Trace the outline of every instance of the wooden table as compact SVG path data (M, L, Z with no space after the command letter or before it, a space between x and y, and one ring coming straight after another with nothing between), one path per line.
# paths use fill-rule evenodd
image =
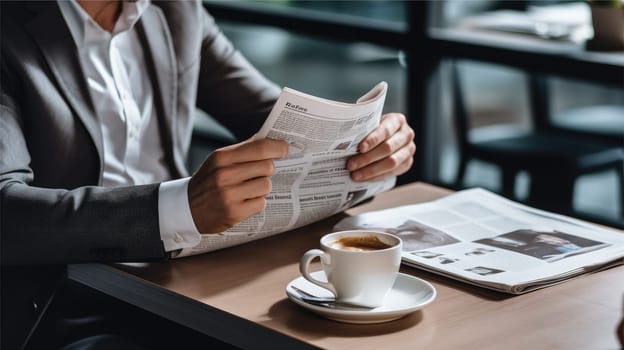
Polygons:
M445 195L451 191L421 183L414 183L379 195L371 202L304 228L243 245L203 255L156 264L103 265L99 264L72 265L69 269L70 278L184 325L241 348L293 349L298 348L357 349L547 349L618 349L615 328L623 312L624 266L580 277L559 285L518 296L510 296L465 284L407 267L402 267L402 272L426 279L436 287L438 295L435 301L422 310L401 319L387 323L368 325L344 324L324 319L294 304L286 297L285 286L298 275L298 260L305 251L318 245L319 238L332 230L333 225L346 215L398 205L428 201Z

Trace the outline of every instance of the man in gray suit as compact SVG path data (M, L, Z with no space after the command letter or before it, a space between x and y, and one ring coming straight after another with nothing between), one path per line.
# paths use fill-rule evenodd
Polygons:
M231 130L241 140L246 140L259 128L280 92L279 88L256 71L231 45L199 2L99 1L76 1L64 2L2 2L1 7L0 226L2 273L3 343L7 333L22 336L34 321L45 302L65 264L76 262L138 261L165 260L170 252L197 244L200 233L219 233L265 208L264 196L270 191L273 160L286 156L287 144L274 140L246 141L214 151L190 178L185 167L196 106L203 109ZM413 133L402 114L394 113L383 116L381 125L359 144L360 153L346 164L356 182L405 173L411 166L414 152ZM4 329L10 316L13 326L23 321L17 331Z

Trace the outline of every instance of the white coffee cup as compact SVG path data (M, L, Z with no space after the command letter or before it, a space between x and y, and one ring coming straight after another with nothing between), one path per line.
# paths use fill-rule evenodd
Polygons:
M378 307L383 305L386 296L393 286L400 266L402 242L397 236L388 233L365 230L353 230L330 233L322 237L320 241L321 249L313 249L306 252L300 260L300 270L304 278L310 282L332 292L338 301L370 307ZM322 267L327 277L327 282L321 281L310 275L309 267L312 260L316 257L320 257ZM373 247L369 251L368 247Z

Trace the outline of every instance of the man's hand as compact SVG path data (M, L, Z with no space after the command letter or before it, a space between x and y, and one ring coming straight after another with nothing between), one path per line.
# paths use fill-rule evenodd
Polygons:
M361 153L350 158L347 164L347 169L351 172L351 176L354 181L368 181L381 179L388 176L400 175L408 171L413 163L413 157L416 147L413 141L414 137L414 132L408 124L404 115L399 113L390 113L382 116L380 125L362 140L358 146Z
M265 197L271 190L270 176L274 173L273 159L286 157L288 150L287 142L267 139L253 141L248 141L218 149L207 158L199 169L191 178L188 187L188 195L191 212L195 225L200 233L217 233L225 231L248 217L262 211L266 206Z

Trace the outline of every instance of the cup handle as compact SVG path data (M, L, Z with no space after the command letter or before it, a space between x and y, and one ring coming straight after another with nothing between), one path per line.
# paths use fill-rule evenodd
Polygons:
M310 282L323 288L328 290L334 294L334 296L338 296L334 287L331 283L321 281L311 276L309 270L309 266L312 260L319 256L324 264L328 261L325 261L331 257L319 249L311 249L305 253L302 257L300 261L300 271L304 278Z

